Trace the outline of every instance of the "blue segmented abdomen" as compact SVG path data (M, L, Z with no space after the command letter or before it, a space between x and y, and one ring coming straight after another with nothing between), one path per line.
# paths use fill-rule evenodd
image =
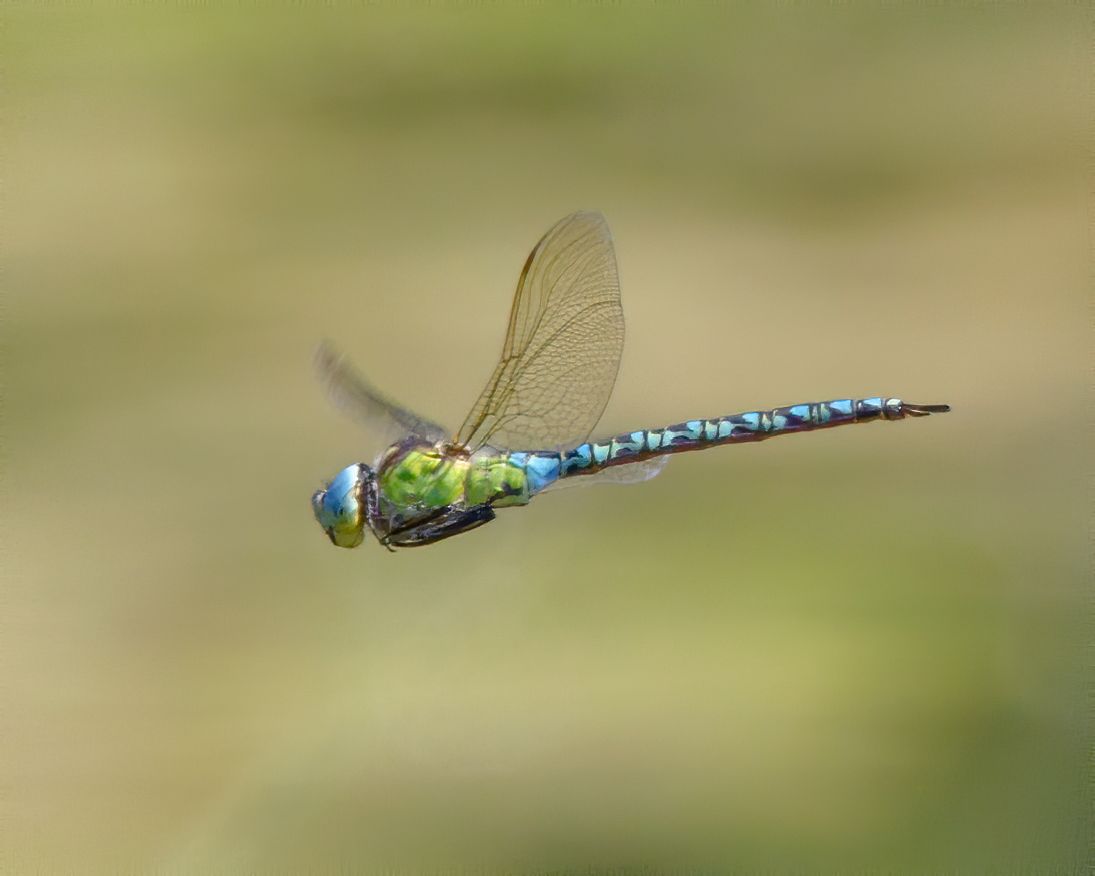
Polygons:
M898 420L908 416L921 416L950 410L947 405L915 405L896 398L874 397L861 399L844 399L800 404L760 411L745 412L711 419L696 419L658 429L645 429L619 435L607 440L584 443L564 452L532 451L511 454L511 460L525 469L528 476L530 494L538 492L558 479L583 474L591 474L608 467L638 461L659 455L696 450L719 445L763 440L774 436L883 419Z

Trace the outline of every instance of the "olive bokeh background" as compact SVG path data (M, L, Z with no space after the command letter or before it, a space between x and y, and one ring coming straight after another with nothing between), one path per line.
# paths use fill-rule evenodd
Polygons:
M1091 845L1081 643L1089 637L1090 392L1084 167L1087 24L1079 6L571 7L441 4L415 9L366 4L102 6L77 3L4 7L4 647L5 851L10 872L390 872L700 867L721 871L1078 872ZM880 394L954 405L949 416L830 432L680 457L650 484L552 493L474 533L418 552L336 551L312 522L308 495L341 466L366 457L366 437L328 405L309 368L316 342L331 337L384 389L429 416L458 425L494 365L516 276L528 249L552 222L576 208L602 209L615 232L629 332L622 370L600 433L801 401Z

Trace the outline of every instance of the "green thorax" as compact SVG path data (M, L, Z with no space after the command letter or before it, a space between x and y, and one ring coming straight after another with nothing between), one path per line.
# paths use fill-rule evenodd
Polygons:
M473 455L445 450L435 446L420 445L409 448L396 446L389 451L380 465L379 486L381 495L392 511L406 517L451 505L472 506L490 502L497 507L527 504L530 498L526 474L522 468L512 463L508 455L482 451Z

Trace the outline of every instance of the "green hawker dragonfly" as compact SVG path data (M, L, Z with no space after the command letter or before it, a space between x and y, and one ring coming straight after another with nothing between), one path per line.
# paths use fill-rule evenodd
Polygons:
M916 405L892 397L848 398L687 421L662 428L642 429L598 441L587 440L611 396L623 350L624 323L615 255L608 225L598 212L577 212L559 221L535 244L520 273L500 362L457 434L388 400L325 344L318 353L318 368L336 403L355 415L390 444L371 465L359 461L345 468L311 498L315 517L334 545L351 549L362 543L366 528L388 549L426 545L474 529L494 519L496 509L527 504L536 494L570 479L637 483L659 474L671 454L878 419L893 420L948 411L948 405Z

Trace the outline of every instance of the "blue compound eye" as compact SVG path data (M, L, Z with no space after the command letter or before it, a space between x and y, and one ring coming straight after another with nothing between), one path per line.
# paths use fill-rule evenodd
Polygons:
M365 510L362 499L364 482L367 475L367 467L355 463L339 472L325 490L318 490L312 497L313 511L317 521L334 544L341 547L352 548L360 544L364 537Z

